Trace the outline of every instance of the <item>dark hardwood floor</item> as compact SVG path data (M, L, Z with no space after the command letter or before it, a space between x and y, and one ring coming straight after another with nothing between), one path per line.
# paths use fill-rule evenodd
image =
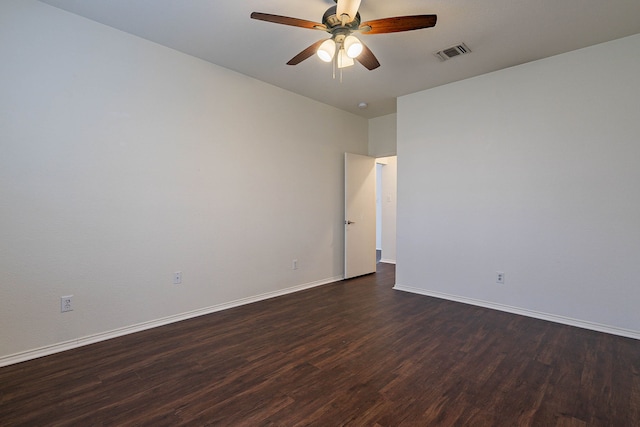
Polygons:
M457 303L392 290L395 272L394 265L379 264L378 273L208 315L0 369L0 426L186 425L239 426L341 426L451 426L640 426L640 341L619 337Z

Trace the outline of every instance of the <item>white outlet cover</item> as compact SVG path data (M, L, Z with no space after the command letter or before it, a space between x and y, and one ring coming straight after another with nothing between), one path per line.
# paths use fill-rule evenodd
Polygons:
M180 271L174 273L173 282L173 284L181 284L182 282L182 272Z
M61 297L60 302L61 306L61 313L72 311L73 311L73 306L72 301L73 295L67 295L69 296L65 296Z

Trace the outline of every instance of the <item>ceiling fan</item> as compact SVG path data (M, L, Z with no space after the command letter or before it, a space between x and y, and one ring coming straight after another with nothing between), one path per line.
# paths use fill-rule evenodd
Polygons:
M378 68L380 63L370 49L351 33L358 32L364 35L371 34L381 34L408 31L436 26L437 15L419 15L392 17L362 22L358 10L362 0L335 0L337 5L329 8L324 14L321 23L314 22L291 17L255 12L251 13L251 18L264 21L304 28L325 31L330 34L330 38L320 40L303 50L286 63L290 65L296 65L316 54L325 62L334 62L339 69L353 65L355 59L369 70Z

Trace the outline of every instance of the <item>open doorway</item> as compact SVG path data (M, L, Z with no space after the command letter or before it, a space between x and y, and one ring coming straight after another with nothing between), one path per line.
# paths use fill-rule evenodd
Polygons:
M396 192L397 160L396 156L377 158L345 152L345 200L344 279L374 273L378 262L396 264ZM376 256L378 247L381 255Z
M396 264L396 234L397 186L397 156L386 157L376 158L376 253L377 251L376 262Z

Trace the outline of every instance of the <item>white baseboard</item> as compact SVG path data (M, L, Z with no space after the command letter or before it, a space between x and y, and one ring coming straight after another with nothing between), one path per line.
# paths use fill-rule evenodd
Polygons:
M396 260L394 260L382 258L379 262L384 263L394 264L394 265L396 264Z
M396 284L393 289L432 297L473 305L496 310L525 316L567 325L611 334L640 340L640 331L636 331L572 318L506 305L480 300L427 290Z
M343 276L336 276L331 278L299 285L280 290L240 299L179 314L116 329L42 347L6 356L0 357L0 367L6 366L69 350L91 344L126 335L200 316L272 298L331 283L343 280Z

